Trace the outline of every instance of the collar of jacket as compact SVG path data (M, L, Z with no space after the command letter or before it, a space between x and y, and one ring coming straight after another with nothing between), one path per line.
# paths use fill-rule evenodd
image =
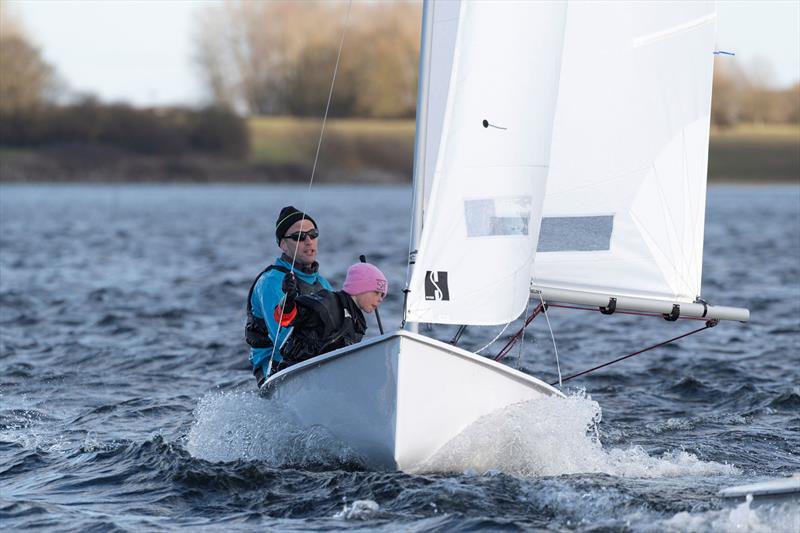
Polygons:
M366 320L364 315L352 296L343 291L338 291L343 297L347 309L360 329L359 333L363 334L366 330Z
M314 261L311 265L305 265L295 260L293 269L306 274L315 274L318 272L319 266L318 262ZM292 257L288 256L287 254L283 253L280 258L282 260L289 266L293 265L292 264Z

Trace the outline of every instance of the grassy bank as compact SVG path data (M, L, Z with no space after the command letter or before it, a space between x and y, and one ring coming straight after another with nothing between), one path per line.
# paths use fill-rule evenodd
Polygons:
M0 181L144 181L259 182L308 182L319 138L321 120L281 117L258 117L248 120L251 150L245 160L222 159L195 153L179 157L159 157L135 155L97 146L56 146L40 150L0 149ZM328 121L315 176L315 182L403 183L411 180L413 158L414 120L375 120L335 119ZM709 158L709 181L716 182L800 182L800 127L743 125L735 128L712 131Z
M733 128L721 130L712 130L709 151L709 180L714 181L739 181L756 182L767 181L800 182L800 125L740 125Z
M335 119L327 121L315 176L321 182L344 181L410 181L413 162L413 145L415 124L413 120L380 120ZM320 119L310 119L283 117L258 117L250 120L251 162L263 165L295 165L312 167L322 124Z
M376 173L402 179L410 176L413 157L414 120L400 121L358 120L329 120L318 164L317 177L325 181L334 181L364 174ZM709 180L716 182L775 182L800 181L800 127L777 125L742 125L734 128L712 131L709 150ZM250 119L251 145L251 161L267 166L286 164L304 166L313 162L321 125L319 119L303 119L262 117Z

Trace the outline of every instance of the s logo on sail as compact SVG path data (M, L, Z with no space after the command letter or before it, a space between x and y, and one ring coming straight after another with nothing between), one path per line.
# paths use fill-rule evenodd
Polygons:
M434 300L449 301L448 274L446 271L427 271L425 278L425 300Z

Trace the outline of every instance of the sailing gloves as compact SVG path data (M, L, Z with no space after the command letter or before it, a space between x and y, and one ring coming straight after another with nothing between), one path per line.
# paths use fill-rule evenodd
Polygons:
M284 277L281 285L282 291L286 294L285 299L284 312L291 311L294 307L295 300L298 294L298 286L296 278L292 272L288 272Z
M281 285L281 289L285 294L283 305L279 303L274 307L273 316L276 322L282 327L287 327L291 325L297 315L298 311L294 301L298 295L298 283L293 273L289 272L284 277Z

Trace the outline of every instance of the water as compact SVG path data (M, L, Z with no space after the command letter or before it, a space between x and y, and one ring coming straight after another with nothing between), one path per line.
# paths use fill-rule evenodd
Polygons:
M113 530L326 530L335 529L425 531L479 529L613 531L798 531L800 512L796 506L771 509L723 506L718 489L800 471L800 187L711 187L709 191L703 295L712 302L750 307L753 319L748 325L726 324L571 382L568 400L512 407L501 417L482 418L414 475L364 470L357 456L323 430L306 431L255 393L242 342L243 304L250 280L276 253L271 233L278 208L289 203L302 207L305 188L224 186L1 186L0 195L0 523L11 529ZM399 324L408 234L408 188L316 187L308 208L322 228L320 262L334 284L341 284L346 268L363 252L388 273L392 292L381 310L384 325ZM550 315L565 375L692 328L655 319L554 310ZM545 321L535 321L521 350L514 349L505 362L550 381L556 379L554 355ZM468 329L461 345L477 349L497 334L500 328ZM453 329L441 328L431 334L447 339Z

